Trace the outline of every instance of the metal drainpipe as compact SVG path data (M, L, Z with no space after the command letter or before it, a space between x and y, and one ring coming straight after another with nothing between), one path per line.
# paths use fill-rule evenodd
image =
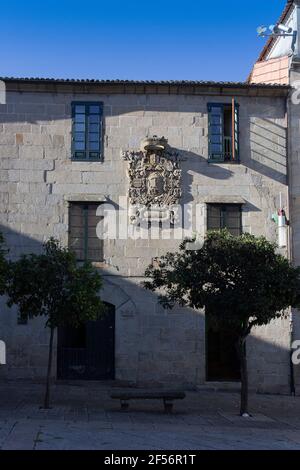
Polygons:
M292 355L293 353L292 346L294 338L293 336L294 334L293 310L293 309L291 307L290 312L290 391L291 395L296 396L295 382L294 365L292 361ZM292 261L292 231L288 225L288 251L287 255L289 260ZM290 193L288 188L287 190L288 194L288 198L290 197ZM290 221L290 217L289 215L289 219Z
M286 135L287 145L287 194L288 216L289 224L287 228L288 233L287 240L287 256L289 261L293 261L293 245L292 240L293 236L292 225L292 201L290 187L290 170L289 157L291 153L290 136L290 107L291 109L290 100L290 93L286 100L286 117L287 131ZM290 312L290 372L290 391L291 395L296 396L295 380L294 365L292 361L292 357L293 351L292 349L294 329L293 315L293 311L291 307ZM289 72L289 78L290 76L290 70Z

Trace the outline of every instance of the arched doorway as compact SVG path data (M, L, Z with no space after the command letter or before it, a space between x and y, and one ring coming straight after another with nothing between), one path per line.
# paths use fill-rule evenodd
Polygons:
M115 375L115 306L109 303L104 302L107 308L106 314L95 321L90 321L82 325L78 328L64 327L58 329L57 379L74 380L113 380Z

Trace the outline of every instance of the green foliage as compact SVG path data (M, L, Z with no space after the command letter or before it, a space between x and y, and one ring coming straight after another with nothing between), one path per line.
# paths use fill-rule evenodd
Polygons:
M103 312L105 308L98 295L101 284L101 277L93 267L89 264L77 266L75 255L67 249L60 246L58 241L52 238L44 246L44 252L38 255L34 254L24 255L17 261L9 264L9 275L7 291L9 299L7 304L11 307L14 303L19 306L20 313L23 318L31 318L43 315L47 317L46 325L51 328L68 325L75 327L88 320L95 320Z
M253 326L268 324L271 319L284 315L284 310L291 306L296 307L300 305L300 269L293 267L287 259L276 253L276 245L268 241L263 237L258 238L249 234L244 234L238 237L233 236L226 230L216 232L212 231L208 233L202 248L194 251L187 250L187 243L192 240L184 240L178 253L169 253L159 260L158 266L151 265L146 271L145 275L153 279L144 283L145 287L151 290L162 290L160 301L165 308L172 308L175 303L198 309L205 307L209 311L212 322L221 327L229 327L235 329L239 335L244 337L249 334Z

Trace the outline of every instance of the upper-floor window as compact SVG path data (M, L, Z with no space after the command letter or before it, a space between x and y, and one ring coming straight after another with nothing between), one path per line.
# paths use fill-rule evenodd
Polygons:
M209 160L214 162L239 161L239 106L233 98L231 104L221 103L212 103L208 104L208 116L209 138Z
M77 160L100 160L102 156L102 130L103 108L102 103L82 102L74 102L72 105L72 159Z
M241 204L208 204L207 209L207 230L214 230L227 229L232 235L237 236L241 235L242 231L241 208Z

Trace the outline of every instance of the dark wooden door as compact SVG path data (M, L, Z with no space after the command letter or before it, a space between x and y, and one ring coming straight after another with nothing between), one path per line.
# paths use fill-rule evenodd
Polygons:
M238 338L236 333L228 328L228 330L217 328L211 325L209 319L209 315L206 315L206 361L207 381L240 381L240 365L236 347L237 340Z
M96 321L90 321L78 328L63 327L58 329L58 379L77 380L110 380L114 379L115 347L115 311L114 306L107 304L107 313L102 317Z

